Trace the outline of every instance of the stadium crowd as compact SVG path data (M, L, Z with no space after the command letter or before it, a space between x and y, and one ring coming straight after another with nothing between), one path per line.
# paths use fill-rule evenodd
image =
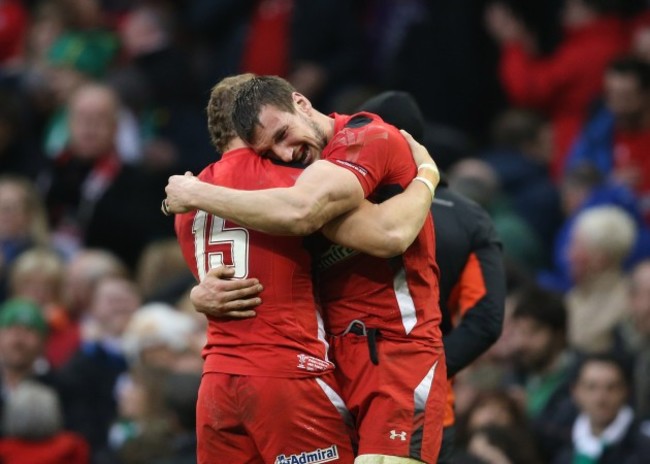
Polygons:
M283 76L320 109L348 115L380 91L396 89L411 93L426 119L422 141L446 175L450 188L480 204L489 214L503 247L508 289L502 335L490 350L454 377L457 462L503 464L567 463L638 464L650 461L650 3L642 1L592 0L507 1L457 0L1 0L0 17L0 462L8 464L183 464L196 462L195 409L207 320L193 308L188 295L195 282L176 243L173 220L159 212L168 176L189 170L196 173L220 156L209 143L205 109L212 86L226 76L245 72Z

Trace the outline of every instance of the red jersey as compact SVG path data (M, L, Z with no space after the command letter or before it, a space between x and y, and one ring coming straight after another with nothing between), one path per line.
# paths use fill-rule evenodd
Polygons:
M331 333L338 334L344 331L353 320L361 320L368 327L381 329L382 336L405 337L424 340L437 346L442 345L439 326L441 319L438 303L438 270L435 260L435 240L432 220L430 216L415 241L403 255L389 260L374 257L335 245L331 246L321 257L318 263L321 301L327 313L328 328ZM407 142L395 127L383 122L377 115L366 113L360 113L352 116L333 115L335 122L335 134L323 152L323 158L354 173L363 187L365 195L371 200L378 201L404 190L416 175L416 168Z
M256 277L263 283L262 304L256 308L256 318L242 319L209 318L208 339L203 354L205 361L204 372L291 378L320 375L333 369L333 365L327 358L328 345L324 340L324 329L319 310L314 301L310 253L303 246L304 238L273 236L250 230L202 211L176 215L175 228L185 260L197 279L201 280L209 269L222 265L234 266L236 278ZM251 150L244 148L226 152L220 161L210 165L197 176L203 181L242 190L254 190L278 187L291 187L302 170L292 167L279 165L261 157Z

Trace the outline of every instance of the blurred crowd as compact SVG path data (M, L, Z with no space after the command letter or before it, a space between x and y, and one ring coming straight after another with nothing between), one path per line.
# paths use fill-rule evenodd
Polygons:
M3 463L194 464L194 409L201 370L206 321L189 304L188 293L193 281L174 239L173 222L158 211L169 174L199 170L219 157L210 145L204 109L212 86L225 76L243 72L281 75L323 110L349 113L371 95L387 89L407 90L416 98L428 122L423 141L445 173L451 187L481 204L490 214L502 241L508 273L508 293L503 336L490 351L455 379L460 462L500 464L573 463L650 463L650 133L650 3L642 0L501 0L0 0L0 459Z

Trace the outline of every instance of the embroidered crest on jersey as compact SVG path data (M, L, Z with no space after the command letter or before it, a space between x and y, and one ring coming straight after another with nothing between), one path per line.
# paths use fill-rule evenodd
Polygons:
M318 271L323 271L338 263L358 254L359 254L359 251L350 248L335 244L332 244L319 258L316 267Z
M311 451L303 452L299 454L294 454L287 456L283 454L277 456L274 464L303 464L307 463L312 464L326 463L331 461L338 460L339 456L337 445L332 445L331 447L325 448L321 448Z
M309 355L303 354L297 354L298 362L297 368L305 370L312 372L320 372L325 371L331 367L331 364L327 361Z

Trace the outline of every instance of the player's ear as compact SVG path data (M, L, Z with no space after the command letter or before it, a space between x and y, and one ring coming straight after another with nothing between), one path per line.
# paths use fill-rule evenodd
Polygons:
M292 97L294 102L299 109L307 115L311 113L313 107L309 99L303 95L297 92L293 92Z

